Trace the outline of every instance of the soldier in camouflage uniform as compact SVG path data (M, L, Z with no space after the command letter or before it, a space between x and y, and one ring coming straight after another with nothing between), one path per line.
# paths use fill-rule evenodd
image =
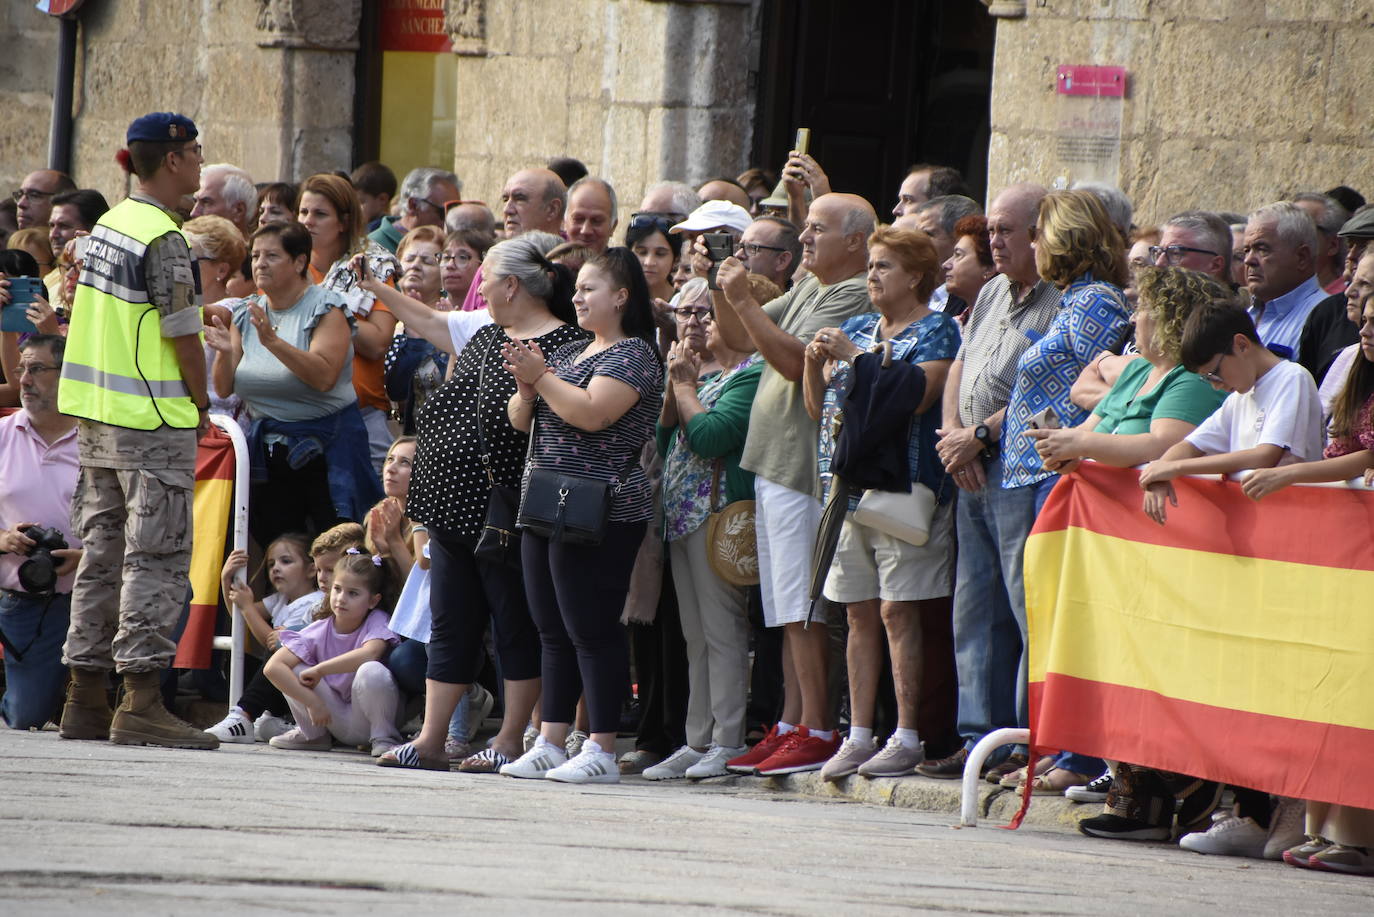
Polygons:
M95 226L74 304L61 392L63 412L80 417L78 437L81 468L72 503L73 526L86 550L76 574L64 660L73 675L59 733L65 738L193 748L217 748L218 739L177 719L162 705L161 680L177 649L170 637L186 600L192 536L192 503L197 438L206 428L208 403L199 298L191 255L174 208L181 196L198 190L202 158L195 125L181 115L160 112L135 120L128 132L129 149L120 153L120 162L138 178L138 188ZM126 693L117 710L111 712L105 696L110 669L122 675Z

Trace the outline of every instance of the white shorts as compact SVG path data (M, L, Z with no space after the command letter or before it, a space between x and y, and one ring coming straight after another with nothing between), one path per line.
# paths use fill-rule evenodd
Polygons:
M798 492L758 476L755 480L756 512L755 519L765 626L772 627L806 621L810 607L809 592L813 551L822 511L820 501L810 494Z
M953 499L937 507L933 519L930 537L925 545L916 546L853 521L852 514L846 515L832 564L823 589L825 597L834 602L849 604L878 598L888 601L917 601L952 595L953 558Z

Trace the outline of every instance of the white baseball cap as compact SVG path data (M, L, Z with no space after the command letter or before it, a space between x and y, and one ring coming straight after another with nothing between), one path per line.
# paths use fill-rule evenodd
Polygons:
M671 227L670 233L687 232L700 232L724 228L742 233L752 222L752 218L747 210L737 204L721 200L712 200L704 203L690 214L686 220Z

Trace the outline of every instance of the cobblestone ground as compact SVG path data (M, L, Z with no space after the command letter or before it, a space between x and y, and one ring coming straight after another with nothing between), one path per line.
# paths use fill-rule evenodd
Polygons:
M731 785L652 784L636 779L614 786L580 788L503 778L386 770L360 754L283 752L263 746L228 746L210 753L63 741L54 733L0 732L0 914L358 913L616 914L889 914L919 912L1074 914L1290 913L1369 914L1374 880L1317 874L1259 861L1200 857L1169 846L1098 842L1060 829L952 829L953 816L768 792L746 781Z

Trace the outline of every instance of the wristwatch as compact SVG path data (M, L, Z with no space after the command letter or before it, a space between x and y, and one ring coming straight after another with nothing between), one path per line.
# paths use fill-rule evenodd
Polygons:
M995 458L999 450L999 446L998 441L993 438L989 427L985 424L980 423L974 429L974 437L983 447L983 454L985 458L990 459Z

